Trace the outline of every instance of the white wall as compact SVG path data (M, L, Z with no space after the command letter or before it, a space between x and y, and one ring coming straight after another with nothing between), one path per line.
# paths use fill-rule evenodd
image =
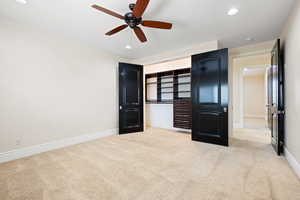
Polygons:
M151 127L169 129L173 129L173 104L146 104L146 110L145 108L146 116L146 121L147 127Z
M250 75L244 76L244 106L244 117L249 118L261 118L265 119L266 111L266 100L265 79L265 74L262 74L258 75Z
M187 68L191 68L191 56L187 56L189 57L185 57L178 59L170 60L165 62L161 62L156 64L152 64L144 65L144 73L147 74L155 73L159 72L168 71L179 69Z
M266 80L265 81L266 73L266 68L262 67L264 68L259 68L249 69L244 73L243 82L243 128L258 129L263 129L267 127L267 111L266 107L267 103L267 99Z
M187 47L187 48L172 50L156 55L133 60L132 62L144 65L149 65L163 63L169 61L180 60L183 58L187 58L193 55L218 49L219 47L219 42L216 40L212 40L214 41L210 41L202 43Z
M0 116L0 152L4 152L19 148L53 141L117 128L117 97L118 93L117 84L117 74L118 58L100 52L92 48L44 32L37 29L6 22L0 21Z
M286 125L285 144L287 149L294 157L298 162L298 168L300 161L300 125L299 121L300 117L300 94L299 90L300 82L300 69L299 65L300 45L300 1L296 1L287 23L282 33L281 37L283 44L284 50L285 64L285 86L286 120ZM300 168L297 169L300 170Z

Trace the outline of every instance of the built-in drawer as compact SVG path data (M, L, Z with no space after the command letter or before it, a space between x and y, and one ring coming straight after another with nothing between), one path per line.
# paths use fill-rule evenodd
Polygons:
M191 129L192 127L192 108L191 99L189 98L186 98L182 99L178 99L174 100L174 127L176 128Z

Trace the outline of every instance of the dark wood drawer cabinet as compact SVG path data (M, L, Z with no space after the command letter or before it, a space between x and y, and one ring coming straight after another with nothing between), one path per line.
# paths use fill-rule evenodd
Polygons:
M190 129L192 128L192 108L191 99L189 98L184 98L180 99L175 99L174 102L173 106L174 110L174 126L175 128Z

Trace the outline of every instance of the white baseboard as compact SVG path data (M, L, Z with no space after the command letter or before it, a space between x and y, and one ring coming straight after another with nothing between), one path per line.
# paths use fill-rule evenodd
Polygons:
M174 128L171 129L178 132L181 132L192 133L192 130L188 129Z
M0 153L0 163L6 162L18 159L49 151L69 146L89 141L109 136L118 134L118 129L113 129L109 130L103 131L97 133L86 135L79 136L51 142L32 146L18 149L14 150L8 152Z
M287 148L284 148L284 154L287 160L290 165L294 170L298 177L300 178L300 165L294 156L289 152Z

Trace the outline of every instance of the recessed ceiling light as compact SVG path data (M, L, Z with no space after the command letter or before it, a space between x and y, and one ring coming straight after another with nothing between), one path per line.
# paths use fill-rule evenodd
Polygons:
M252 41L254 39L250 37L245 39L247 40L245 41Z
M23 4L27 4L27 1L25 0L16 0L17 3Z
M133 48L129 45L126 45L125 48L127 49L131 49Z
M230 16L233 16L235 15L240 11L236 8L231 8L228 12L227 14Z

